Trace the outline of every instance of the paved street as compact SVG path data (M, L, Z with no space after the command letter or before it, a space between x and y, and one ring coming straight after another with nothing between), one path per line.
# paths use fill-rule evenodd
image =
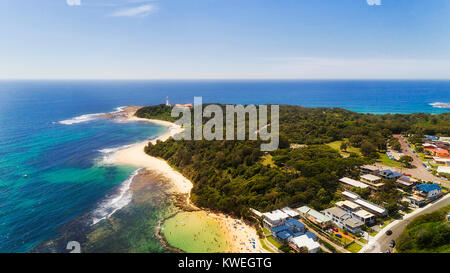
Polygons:
M415 153L413 153L412 148L410 148L406 142L401 137L401 135L394 135L394 137L398 139L401 145L402 153L404 154L412 157L414 161L411 164L415 167L410 169L406 168L397 169L397 171L401 171L405 173L411 174L414 177L421 179L425 181L440 182L447 185L448 186L450 186L450 182L437 177L431 174L426 168L423 164L423 163Z
M397 240L400 235L409 222L410 222L416 217L420 215L427 214L446 206L450 204L450 193L442 198L422 208L418 209L405 217L405 218L401 220L397 220L393 222L381 230L375 237L371 238L366 246L362 248L360 252L365 253L377 253L381 252L383 253L387 250L392 250L389 246L390 240ZM393 232L391 236L386 235L385 232L390 229Z

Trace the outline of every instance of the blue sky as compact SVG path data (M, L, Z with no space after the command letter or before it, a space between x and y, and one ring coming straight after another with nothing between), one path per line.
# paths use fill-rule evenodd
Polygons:
M393 78L450 79L450 0L197 0L162 0L156 1L134 0L2 0L0 11L0 78L7 79L133 79L288 78L357 78Z

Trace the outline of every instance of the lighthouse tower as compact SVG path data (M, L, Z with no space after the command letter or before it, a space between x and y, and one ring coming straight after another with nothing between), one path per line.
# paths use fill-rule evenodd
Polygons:
M166 98L166 106L170 106L169 101L168 95Z

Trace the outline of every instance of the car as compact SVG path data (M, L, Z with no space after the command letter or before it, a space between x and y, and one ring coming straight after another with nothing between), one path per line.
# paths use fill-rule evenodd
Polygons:
M396 243L395 244L395 240L391 240L389 246L392 248L394 248Z
M392 235L392 230L387 230L385 234L389 236Z

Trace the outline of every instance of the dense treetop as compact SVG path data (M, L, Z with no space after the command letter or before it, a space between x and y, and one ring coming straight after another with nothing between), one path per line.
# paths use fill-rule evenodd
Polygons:
M450 114L440 114L380 115L362 114L336 108L305 108L297 106L281 105L280 110L280 146L278 150L268 153L260 151L260 140L252 141L178 141L170 140L145 147L147 153L165 159L193 182L192 199L197 205L239 216L248 216L248 207L264 211L288 205L308 204L317 209L327 208L340 198L338 194L339 186L338 179L344 176L358 178L357 166L372 162L383 151L394 133L450 135ZM135 114L140 117L173 121L177 119L170 116L171 107L163 105L143 107ZM398 209L395 204L399 197L392 183L386 183L386 188L383 193L373 196L375 202L390 206L393 213ZM344 139L349 142L344 145L360 148L362 155L352 154L345 158L337 151L323 144ZM288 148L291 143L307 144L307 147L292 149Z

